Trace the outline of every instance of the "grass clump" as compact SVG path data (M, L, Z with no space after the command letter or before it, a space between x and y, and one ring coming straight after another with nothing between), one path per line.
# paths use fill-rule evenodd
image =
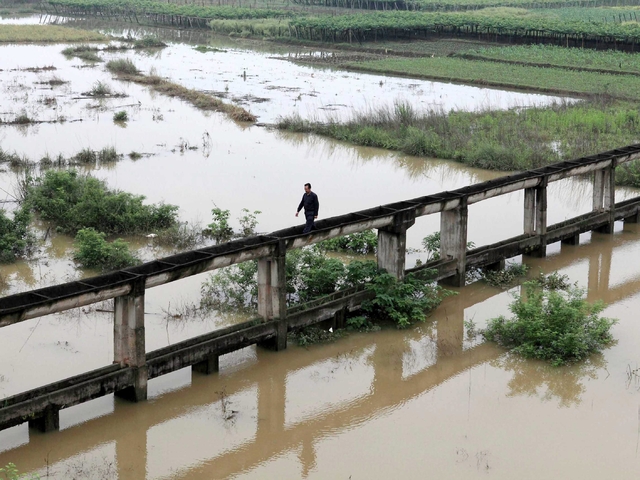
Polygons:
M338 237L321 242L317 245L324 251L330 251L351 253L358 254L374 254L377 248L378 240L376 232L372 230L367 231L351 234L342 237Z
M129 153L128 156L131 160L138 160L144 156L140 153L135 151L133 151Z
M156 48L162 48L167 47L167 44L153 37L147 37L134 41L133 45L135 49Z
M122 79L150 87L157 92L172 97L177 97L190 103L197 108L204 110L218 111L226 113L229 117L236 121L243 122L255 122L257 117L241 107L226 103L212 96L194 89L190 89L178 84L169 81L157 75L154 69L151 69L150 75L144 75L140 72L132 61L128 59L121 59L117 60L113 60L107 63L107 69Z
M101 41L106 39L105 35L91 31L52 25L0 25L0 42L20 42L41 43L48 42L57 43L76 42Z
M101 50L97 47L88 45L81 45L73 47L68 47L62 50L62 54L68 57L72 57L79 58L91 62L100 62L104 61L96 54Z
M96 97L104 97L112 95L113 92L111 87L105 83L100 81L96 81L93 85L90 91L85 94Z
M609 330L617 321L599 316L606 306L602 302L590 303L583 298L584 291L575 287L570 287L564 290L553 290L542 287L536 282L525 282L525 295L517 295L510 307L513 317L509 319L503 316L491 319L483 333L484 337L512 350L525 357L545 360L556 366L579 361L611 344L613 339Z
M130 252L128 244L123 239L117 239L111 242L107 242L105 233L99 232L92 228L78 230L75 240L75 245L74 260L84 267L101 269L102 271L115 270L138 264L141 261Z
M138 68L135 65L130 59L118 59L114 60L110 60L106 65L106 68L113 73L117 74L130 75L137 75L139 72Z
M107 234L131 234L162 230L171 227L177 223L177 206L162 204L143 204L145 197L125 192L110 190L104 181L88 176L80 176L76 170L48 170L42 175L32 180L27 188L26 199L27 205L40 214L43 219L55 223L59 231L74 234L85 228L92 228Z
M128 113L125 111L119 111L113 114L113 121L116 122L125 122L129 120Z

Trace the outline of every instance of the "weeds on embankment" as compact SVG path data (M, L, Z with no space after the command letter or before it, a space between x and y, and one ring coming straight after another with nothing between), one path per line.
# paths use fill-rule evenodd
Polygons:
M204 110L217 111L225 113L234 120L242 122L255 122L257 117L243 108L233 105L225 103L218 99L209 95L196 90L187 88L175 83L169 81L161 77L152 71L149 75L142 74L131 60L127 59L110 60L106 65L107 69L116 75L119 79L132 82L150 87L155 91L171 97L177 97L190 103L197 108Z
M325 122L303 120L298 114L280 118L275 126L283 130L315 133L361 145L397 150L411 155L455 160L474 167L509 171L530 169L639 142L640 106L632 104L618 103L601 99L575 104L557 102L549 106L504 110L486 110L474 112L431 110L419 114L409 103L396 103L394 107L384 107L356 113L347 122L332 118ZM632 163L620 167L617 177L619 184L640 186L640 165Z
M93 41L103 41L108 37L99 33L90 31L51 25L0 25L0 42L49 43L84 42Z

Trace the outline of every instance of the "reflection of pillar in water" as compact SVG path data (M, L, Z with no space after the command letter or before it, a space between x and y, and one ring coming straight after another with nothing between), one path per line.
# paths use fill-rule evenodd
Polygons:
M272 376L266 372L258 383L258 422L256 438L256 444L259 449L269 452L273 445L284 432L285 418L286 382L286 372L273 369Z
M307 477L312 469L316 466L316 456L314 447L313 443L313 439L310 434L304 436L305 437L302 442L301 448L298 455L299 460L302 466L302 473L303 479Z
M147 430L148 426L145 420L144 412L141 411L142 406L137 405L121 405L122 408L128 408L128 417L126 431L117 437L116 442L116 459L118 475L118 480L136 480L145 479L147 475ZM116 408L118 408L118 400L116 400Z
M446 306L442 308L444 315L437 320L437 346L438 358L461 354L463 349L464 329L464 309L462 306L460 295L453 298L449 299Z

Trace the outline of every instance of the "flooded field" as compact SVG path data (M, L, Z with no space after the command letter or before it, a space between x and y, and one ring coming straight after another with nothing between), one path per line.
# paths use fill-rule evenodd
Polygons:
M133 406L109 396L61 412L61 432L39 435L24 425L0 432L0 466L10 462L43 478L152 479L179 478L424 478L430 475L457 478L636 478L640 472L640 384L636 373L640 333L634 313L640 304L640 229L619 224L614 235L584 234L581 247L552 245L547 260L525 259L534 272L559 270L589 290L589 297L610 303L604 314L621 320L613 329L617 344L584 364L560 368L522 360L469 335L464 322L472 320L481 328L488 319L507 312L510 294L478 283L465 288L461 294L447 299L428 321L410 330L355 334L330 345L288 349L277 354L252 347L221 358L221 374L207 377L183 370L150 382L150 401ZM231 210L234 221L243 207L260 211L258 231L267 232L297 223L293 215L306 181L312 182L325 217L455 188L503 175L443 161L422 159L320 138L234 123L222 114L202 112L184 102L153 93L145 87L116 80L101 64L63 57L64 45L0 45L0 120L8 122L23 114L42 123L0 126L0 148L38 162L42 156L72 155L84 148L114 147L124 158L113 164L82 168L110 186L179 206L181 220L206 226L214 205ZM553 101L549 97L300 66L282 59L289 55L280 47L249 50L245 44L214 40L215 51L197 52L193 43L180 43L173 41L166 49L142 52L101 52L101 59L130 58L143 72L155 71L177 83L238 102L269 124L280 115L348 115L351 110L409 98L423 107L466 108L523 106ZM109 304L92 307L4 328L0 337L0 398L111 363L113 327ZM197 300L206 274L147 291L146 343L148 351L242 320L242 315L216 314L181 320L170 313ZM96 274L77 269L72 260L72 238L47 231L43 224L37 231L43 245L33 259L0 267L0 274L8 280L4 295ZM522 233L523 197L518 192L474 205L469 208L469 239L479 246ZM586 178L553 183L549 190L549 224L590 211L592 186ZM421 239L439 228L439 216L419 219L408 232L409 267L422 258ZM146 261L170 252L144 237L132 239ZM6 200L11 201L19 171L4 164L0 184ZM97 98L89 94L99 81L119 96ZM619 188L617 201L639 195L635 190ZM113 122L113 113L123 110L129 115L126 124ZM132 161L131 151L143 155Z

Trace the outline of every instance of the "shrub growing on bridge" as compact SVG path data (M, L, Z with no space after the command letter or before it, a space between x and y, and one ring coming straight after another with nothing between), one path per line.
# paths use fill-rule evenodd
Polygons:
M613 341L610 331L611 326L617 321L599 316L605 307L603 302L589 303L583 297L585 291L574 287L569 287L564 290L554 290L540 286L540 282L525 282L525 295L517 296L509 307L514 316L509 319L503 316L491 319L483 334L487 340L494 341L528 358L534 358L548 361L557 366L582 360L592 353L602 350Z
M177 206L162 204L143 204L145 197L125 192L110 190L104 181L88 176L80 176L76 170L48 170L40 177L34 180L28 188L26 200L28 206L40 214L43 219L55 223L60 231L73 234L84 228L93 228L107 234L131 234L166 229L177 224Z

